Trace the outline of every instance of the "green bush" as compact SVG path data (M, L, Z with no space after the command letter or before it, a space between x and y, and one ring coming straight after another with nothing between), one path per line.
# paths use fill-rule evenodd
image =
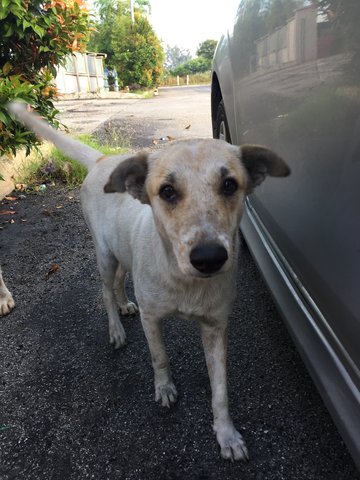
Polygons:
M63 63L69 53L84 49L86 44L91 21L83 0L53 0L49 1L37 0L0 0L0 30L2 34L0 38L0 154L15 154L18 148L24 147L28 155L33 146L39 143L34 135L26 130L15 121L6 110L6 106L9 101L14 100L26 102L36 109L40 114L57 128L58 124L56 118L57 111L54 107L53 100L56 96L56 90L53 81L56 71L55 66Z
M87 174L87 169L77 161L72 159L49 143L45 143L38 151L32 153L27 159L15 176L17 183L26 185L26 191L31 192L36 192L41 191L40 186L45 185L57 184L64 185L68 188L74 188L80 186L83 182ZM88 134L79 135L79 140L97 150L105 155L118 155L127 152L127 146L123 145L120 140L115 142L117 146L113 146L106 140L106 142L98 140L95 136Z
M169 74L176 76L182 76L199 73L202 73L210 70L211 66L211 61L203 57L197 57L186 62L171 70Z

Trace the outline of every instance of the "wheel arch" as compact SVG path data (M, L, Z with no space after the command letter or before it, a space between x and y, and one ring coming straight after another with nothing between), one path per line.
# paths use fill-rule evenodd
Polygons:
M234 89L232 71L228 61L224 61L219 65L214 60L214 68L212 73L211 86L211 108L212 130L214 136L214 131L218 107L221 101L223 101L229 129L230 137L233 143L237 144L237 137L236 118L234 100Z
M212 127L212 131L214 137L214 132L217 113L218 107L222 99L223 99L219 81L216 72L213 72L212 76L211 87L211 111Z

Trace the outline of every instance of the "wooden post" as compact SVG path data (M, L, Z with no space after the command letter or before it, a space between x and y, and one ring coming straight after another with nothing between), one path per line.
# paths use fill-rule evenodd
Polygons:
M187 73L186 78L186 84L188 87L189 83L189 76Z
M180 79L178 74L177 76L177 86L181 85L180 84Z

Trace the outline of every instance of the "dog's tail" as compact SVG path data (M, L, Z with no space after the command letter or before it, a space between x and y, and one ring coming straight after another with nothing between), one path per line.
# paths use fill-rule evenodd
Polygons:
M18 102L10 102L7 106L8 110L18 120L37 135L43 139L50 141L64 153L70 157L80 162L89 170L95 165L97 160L103 156L102 153L63 133L54 129L36 113L28 111L26 104Z

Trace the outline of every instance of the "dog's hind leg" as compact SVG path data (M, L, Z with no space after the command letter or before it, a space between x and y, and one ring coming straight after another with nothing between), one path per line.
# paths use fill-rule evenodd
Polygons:
M120 308L121 315L133 315L137 313L138 309L136 305L128 299L125 289L125 280L126 272L120 264L119 264L115 274L114 289L118 304Z
M172 379L168 357L166 353L162 335L163 323L162 319L157 318L151 315L146 315L140 308L141 319L145 335L147 339L150 351L154 373L155 401L161 402L162 406L169 407L177 401L177 391Z
M101 255L97 254L98 262L98 268L103 284L103 298L108 317L109 325L109 332L110 342L115 348L119 348L125 344L126 336L125 331L119 317L118 306L114 289L114 285L116 273L118 266L118 262L114 257L106 255Z

